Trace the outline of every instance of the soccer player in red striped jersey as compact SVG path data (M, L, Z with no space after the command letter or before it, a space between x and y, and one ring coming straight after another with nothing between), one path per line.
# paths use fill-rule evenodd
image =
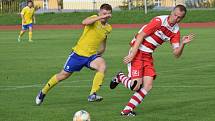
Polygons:
M128 76L121 72L118 73L112 80L110 84L110 88L113 89L120 83L121 83L127 88L131 90L136 91L135 92L125 107L121 112L121 115L130 116L134 116L136 115L133 110L142 102L144 98L149 92L152 88L153 84L153 80L155 79L156 75L154 67L153 62L152 54L156 48L162 44L162 43L170 41L172 48L173 55L177 58L181 56L184 48L186 44L191 42L194 38L194 34L188 34L187 36L183 36L180 42L180 34L179 27L178 23L185 17L186 13L186 8L182 5L175 6L170 15L166 15L158 16L154 18L146 25L142 27L138 33L130 43L131 47L128 55L123 60L125 64L128 64L128 70L129 72Z

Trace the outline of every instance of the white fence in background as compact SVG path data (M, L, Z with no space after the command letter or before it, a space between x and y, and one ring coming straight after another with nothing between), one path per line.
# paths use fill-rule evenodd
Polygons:
M187 7L193 9L215 9L215 0L33 0L37 11L37 13L52 12L64 12L85 11L90 11L97 10L100 8L101 4L106 3L110 4L113 8L113 10L142 10L146 11L148 9L157 9L161 10L168 9L170 10L173 7L178 4L183 4ZM0 13L15 13L20 12L20 11L26 4L24 1L20 0L0 0ZM146 10L146 8L145 4L147 4L147 8Z
M94 10L99 9L100 6L104 3L110 4L113 8L114 9L120 9L120 6L124 6L126 5L126 1L128 0L63 0L63 9L67 9L82 10Z

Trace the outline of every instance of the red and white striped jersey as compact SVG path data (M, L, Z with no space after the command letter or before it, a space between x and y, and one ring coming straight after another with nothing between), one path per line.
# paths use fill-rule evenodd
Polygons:
M150 53L154 53L152 52L160 45L164 42L166 42L170 41L170 42L172 45L173 49L179 47L180 41L180 33L178 24L172 25L169 24L168 20L169 16L168 15L164 15L162 16L158 16L152 19L148 24L143 26L139 31L138 33L140 33L142 31L148 35L143 41L139 48L139 50ZM133 46L136 40L136 37L134 37L134 39L130 42L131 46Z

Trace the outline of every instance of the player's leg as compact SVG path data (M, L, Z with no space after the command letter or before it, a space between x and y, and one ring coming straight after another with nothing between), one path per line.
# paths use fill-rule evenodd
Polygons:
M135 116L135 113L133 111L143 100L144 98L147 94L152 88L153 82L154 77L146 76L145 75L143 79L144 81L144 87L140 88L140 90L135 92L127 104L123 110L122 109L121 115L131 116Z
M78 56L76 53L72 52L69 56L64 66L64 71L63 69L60 73L56 74L50 78L46 85L45 85L36 98L36 104L38 104L38 105L42 103L45 96L48 92L53 87L58 83L61 81L66 79L71 76L72 73L76 71L80 71L83 67L84 66L84 62L80 61L83 60L83 57Z
M29 42L33 42L32 38L33 34L32 31L33 33L33 24L30 24L28 25L29 29Z
M18 39L17 39L19 43L21 40L22 35L23 36L27 29L26 25L22 25L22 29L19 34Z
M49 90L53 87L58 83L61 81L66 79L71 76L72 72L70 72L70 73L63 70L62 71L52 76L43 88L42 91L43 94L47 94Z
M71 76L71 74L75 71L80 71L82 67L79 66L79 63L76 62L77 58L75 54L73 53L71 53L66 62L64 66L64 69L60 72L52 76L42 90L43 95L44 94L47 94L49 90L59 82L66 79Z
M105 71L106 69L106 65L105 60L101 57L95 57L97 56L93 57L96 58L91 62L90 63L90 68L95 69L97 71L94 77L92 86L91 90L90 95L88 98L88 101L101 101L103 98L100 96L99 96L96 94L99 90L102 85L104 78Z
M125 87L133 91L135 91L139 90L142 85L142 78L133 78L133 79L130 77L129 77L123 73L121 72L119 72L112 80L110 84L110 88L113 89L120 83L124 85L124 87Z
M143 64L143 60L141 58L141 53L138 53L135 58L134 58L130 64L128 64L128 72L129 72L128 76L121 72L118 73L112 80L110 84L110 88L113 89L120 83L121 83L127 88L131 90L137 91L138 90L139 90L142 85L143 69L144 65Z
M39 93L36 98L36 104L39 105L42 103L45 97L50 90L61 81L66 79L71 76L72 73L67 72L63 70L62 71L52 76L45 85Z
M130 116L130 114L132 114L133 110L142 102L144 98L151 89L152 89L153 81L155 79L156 75L153 63L153 60L151 56L149 56L145 55L144 58L145 61L143 63L143 81L144 87L140 88L140 90L136 91L129 101L127 105L126 105L124 109L121 113L123 115ZM135 116L135 115L131 115L134 116Z

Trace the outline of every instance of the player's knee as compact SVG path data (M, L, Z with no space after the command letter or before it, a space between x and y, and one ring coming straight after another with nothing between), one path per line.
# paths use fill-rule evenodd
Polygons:
M147 92L151 90L153 87L153 85L151 84L145 84L144 87Z
M71 74L67 72L61 72L57 74L57 77L59 81L61 81L67 79Z
M29 32L32 32L33 31L32 28L29 28Z
M99 68L98 66L98 71L101 72L105 72L106 68L106 66L105 61L104 63L100 63Z
M67 79L70 75L70 73L63 73L62 77L63 75L63 79Z

